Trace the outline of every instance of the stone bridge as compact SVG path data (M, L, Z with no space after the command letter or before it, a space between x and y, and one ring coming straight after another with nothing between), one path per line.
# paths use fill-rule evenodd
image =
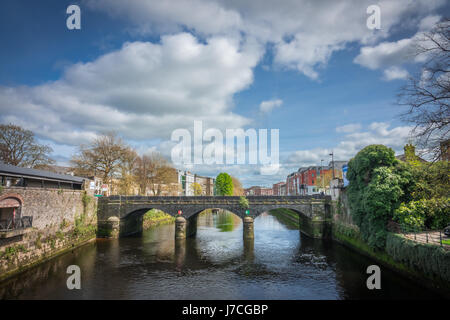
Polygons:
M149 209L158 209L176 218L176 238L182 238L196 234L197 214L207 209L222 209L232 212L244 220L244 237L253 237L253 219L262 213L281 208L291 209L299 214L299 222L301 230L310 236L319 238L327 236L327 223L331 217L331 196L316 195L312 196L246 196L250 207L246 208L242 207L238 196L193 196L171 197L139 196L113 196L99 198L97 215L99 236L114 237L131 235L142 231L142 224L143 216Z

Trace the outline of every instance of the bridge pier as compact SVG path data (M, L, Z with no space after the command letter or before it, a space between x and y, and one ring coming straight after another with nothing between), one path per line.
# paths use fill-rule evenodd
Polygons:
M187 219L181 216L178 216L175 221L175 239L185 239L188 237L193 237L196 235L197 229L197 215L196 215Z
M243 221L243 235L244 239L254 239L254 219L251 217L246 216Z
M244 259L248 262L253 262L254 260L254 238L244 238L243 241L243 255Z
M186 239L186 228L187 222L185 218L180 216L176 218L175 223L175 239L178 240L182 239Z
M177 270L181 270L183 267L185 262L186 252L186 239L175 239L175 262Z

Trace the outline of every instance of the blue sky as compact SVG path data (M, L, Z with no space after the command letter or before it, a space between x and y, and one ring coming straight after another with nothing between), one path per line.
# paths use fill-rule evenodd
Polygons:
M169 157L173 145L170 141L171 132L178 128L192 129L194 120L202 120L205 127L216 128L223 131L228 128L280 129L280 156L281 168L276 175L262 175L250 165L218 166L197 165L188 169L201 174L215 175L221 171L227 171L241 179L245 186L276 183L300 166L320 164L320 159L329 160L328 152L334 151L337 160L347 160L364 146L373 143L384 143L400 153L404 144L410 140L411 125L401 122L398 116L402 109L395 105L396 95L408 75L419 73L422 60L411 55L414 40L449 13L449 5L442 1L380 1L381 17L381 30L369 30L366 25L368 1L286 1L280 4L270 1L233 1L179 0L170 2L133 0L126 2L110 0L60 1L16 1L4 0L0 13L0 38L2 45L0 52L0 123L12 122L34 131L41 141L52 146L55 159L65 165L80 143L86 143L101 132L115 130L141 153L157 150ZM66 25L66 8L71 4L78 4L81 10L81 30L67 30ZM278 101L271 110L260 107L265 100L267 106Z

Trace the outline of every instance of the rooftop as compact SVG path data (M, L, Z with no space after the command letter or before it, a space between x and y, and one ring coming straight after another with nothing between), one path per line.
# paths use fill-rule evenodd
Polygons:
M75 176L55 173L50 171L40 170L28 168L24 168L6 164L0 162L0 175L9 176L20 177L49 180L60 181L64 182L77 183L82 184L85 178Z

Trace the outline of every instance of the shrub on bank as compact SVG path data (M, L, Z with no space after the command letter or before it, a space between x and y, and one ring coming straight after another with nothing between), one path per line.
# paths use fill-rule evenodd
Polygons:
M382 145L370 145L359 151L357 155L349 161L347 178L350 182L347 191L353 220L359 228L363 239L371 248L380 250L384 249L386 243L387 229L387 223L392 219L394 211L399 207L401 203L410 200L410 190L412 187L412 177L407 166L396 159L392 149Z
M423 199L403 204L394 212L394 220L404 227L413 229L415 230L425 228L436 230L434 229L441 229L450 224L450 202L449 198L433 198L431 199Z
M386 246L386 252L396 261L405 265L410 269L418 271L434 280L435 280L447 286L450 286L450 252L439 246L419 243L409 240L398 234L390 233L387 235Z

